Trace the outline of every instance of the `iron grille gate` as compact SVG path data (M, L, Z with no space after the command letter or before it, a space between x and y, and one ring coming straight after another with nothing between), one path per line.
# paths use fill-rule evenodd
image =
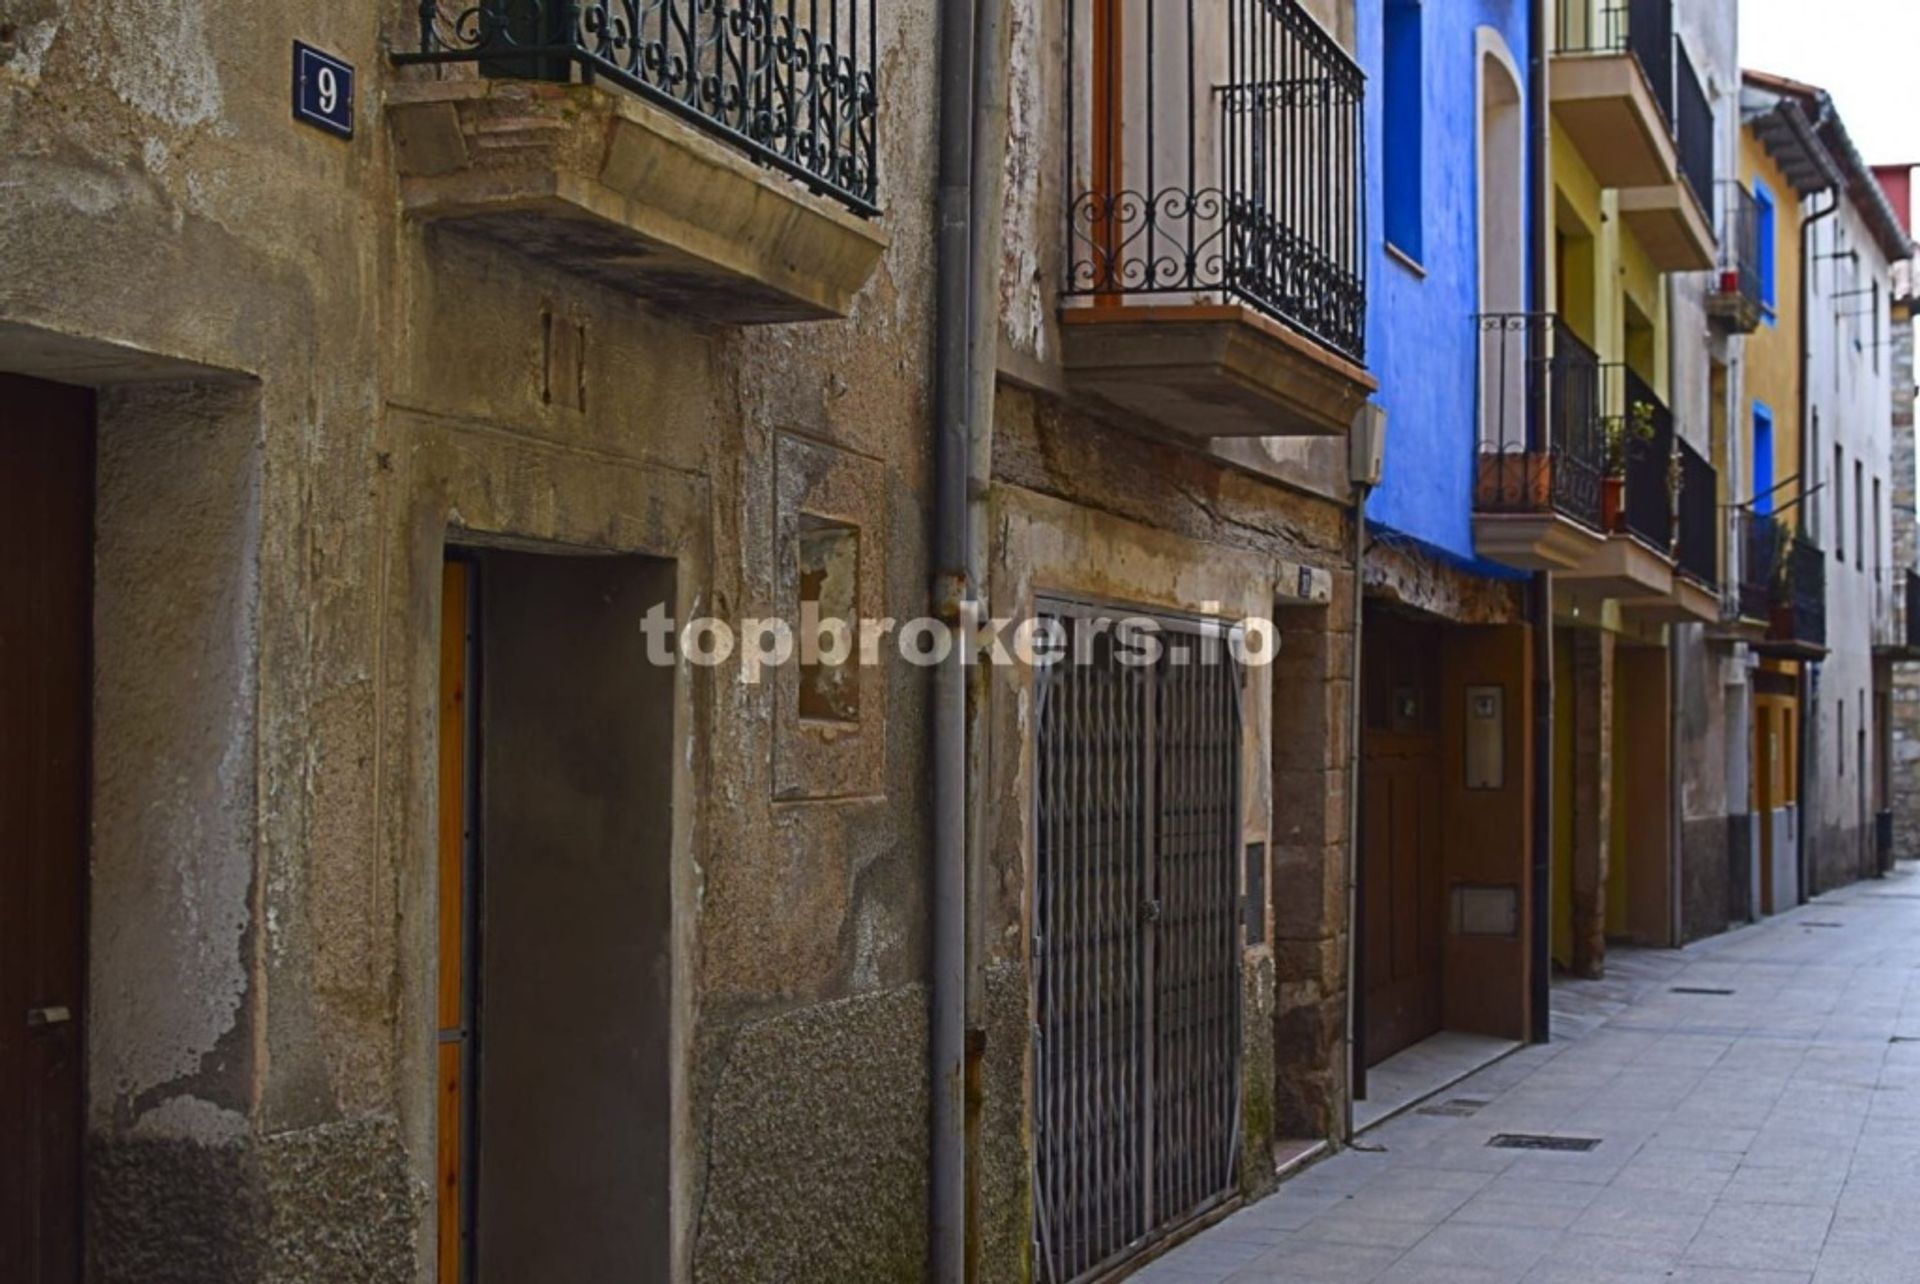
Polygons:
M1239 866L1242 672L1222 632L1196 623L1155 618L1151 633L1100 623L1110 618L1055 604L1042 610L1069 638L1068 659L1037 670L1034 1097L1036 1257L1039 1281L1056 1284L1087 1278L1228 1196L1238 1179L1241 1017ZM1141 638L1157 642L1159 657L1149 662Z

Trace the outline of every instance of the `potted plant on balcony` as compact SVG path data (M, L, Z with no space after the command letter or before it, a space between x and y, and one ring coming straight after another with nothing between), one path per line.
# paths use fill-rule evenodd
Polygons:
M1649 402L1637 399L1631 402L1625 415L1608 419L1604 426L1604 470L1602 484L1603 528L1610 532L1621 528L1624 516L1624 489L1628 455L1633 443L1650 440L1654 434L1654 406Z

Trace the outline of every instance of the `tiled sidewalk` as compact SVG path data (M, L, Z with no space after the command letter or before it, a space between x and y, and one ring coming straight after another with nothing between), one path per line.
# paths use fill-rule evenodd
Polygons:
M1899 1284L1920 1280L1920 891L1920 867L1904 863L1893 877L1836 891L1799 910L1682 951L1618 951L1603 982L1556 985L1554 1043L1521 1050L1439 1096L1467 1116L1413 1112L1366 1134L1363 1149L1337 1154L1137 1273L1138 1284L1197 1284L1218 1281L1413 1281L1419 1284L1640 1284ZM1590 1153L1560 1153L1489 1148L1496 1132L1599 1138ZM1673 993L1673 987L1733 991L1729 994Z

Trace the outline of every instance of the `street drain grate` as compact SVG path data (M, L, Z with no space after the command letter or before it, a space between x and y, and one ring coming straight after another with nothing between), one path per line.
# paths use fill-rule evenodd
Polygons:
M1584 1152L1591 1151L1600 1144L1601 1138L1568 1137L1533 1134L1502 1134L1494 1135L1487 1143L1488 1147L1527 1150L1570 1152Z
M1420 1108L1415 1112L1424 1116L1461 1118L1470 1117L1490 1103L1485 1099L1455 1098L1444 1102Z
M1735 993L1733 989L1712 987L1674 986L1669 988L1669 993L1692 995L1717 996L1729 996Z

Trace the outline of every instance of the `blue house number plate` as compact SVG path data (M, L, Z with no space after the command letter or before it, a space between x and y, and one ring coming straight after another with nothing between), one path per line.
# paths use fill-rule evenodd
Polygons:
M349 140L353 136L354 70L350 64L296 40L293 47L292 105L294 118Z

